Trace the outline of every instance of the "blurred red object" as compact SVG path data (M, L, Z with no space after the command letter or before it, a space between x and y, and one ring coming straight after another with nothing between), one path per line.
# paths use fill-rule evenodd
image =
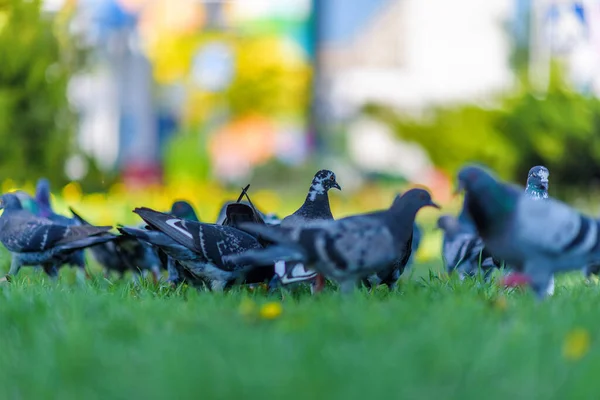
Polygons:
M123 182L128 189L142 189L150 186L162 184L163 178L163 171L161 166L157 163L148 163L132 162L127 164L126 164L122 171Z

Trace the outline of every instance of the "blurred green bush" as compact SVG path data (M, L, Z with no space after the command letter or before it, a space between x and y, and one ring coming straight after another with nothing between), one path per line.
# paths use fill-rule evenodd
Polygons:
M551 182L560 182L559 195L575 190L579 191L597 186L600 179L600 101L596 98L575 93L560 84L552 84L548 92L541 96L530 90L525 90L517 94L499 99L490 107L469 104L431 109L425 116L419 118L408 116L381 105L369 105L364 110L365 114L384 122L402 139L419 143L426 149L435 165L452 175L466 162L481 162L495 170L501 177L523 183L530 167L539 164L547 165L551 172Z
M65 160L75 147L74 136L75 118L69 107L66 95L68 80L78 62L76 53L69 53L71 37L65 33L61 35L58 25L60 18L53 18L41 12L41 0L0 0L0 158L0 176L9 177L18 182L45 176L57 183L65 183L64 164Z

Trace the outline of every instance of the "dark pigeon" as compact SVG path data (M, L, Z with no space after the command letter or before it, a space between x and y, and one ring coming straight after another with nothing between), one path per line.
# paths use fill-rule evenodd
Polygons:
M71 256L73 252L96 244L106 242L115 238L107 232L113 227L78 226L58 224L48 219L39 217L24 209L16 195L9 193L0 197L0 208L5 209L0 218L0 242L12 253L12 260L9 275L16 275L22 266L34 266L41 265L46 273L52 276L57 276L58 268Z
M37 210L36 215L50 220L56 223L68 226L78 225L79 223L76 218L71 218L55 213L50 202L50 184L48 180L44 178L42 178L37 181L35 196L35 202L37 206ZM86 272L87 276L84 251L80 250L74 252L66 259L66 263L77 267Z
M511 185L505 184L496 179L492 174L482 168L474 166L466 166L458 174L459 186L465 190L465 205L487 247L493 255L503 260L519 273L514 273L505 279L504 284L511 285L527 282L539 298L546 296L554 273L578 269L582 266L600 261L600 229L599 222L583 215L567 205L554 199L539 201L532 199L521 190Z
M402 196L397 196L390 208L382 211L348 217L338 220L327 220L293 228L275 227L248 223L244 228L277 243L277 245L260 251L251 251L247 254L225 257L229 262L243 264L247 258L255 259L262 255L265 263L268 259L300 262L338 282L343 293L354 289L360 279L387 269L398 259L406 263L410 256L414 220L417 213L424 206L439 207L432 201L429 193L422 189L411 189Z
M190 273L200 281L205 282L211 290L222 290L243 279L247 271L243 266L226 264L223 260L224 256L236 254L252 249L262 248L257 239L249 234L232 227L212 224L208 224L182 219L146 208L138 208L134 210L152 229L148 231L127 229L122 229L123 233L137 237L158 247L169 256L180 263ZM263 281L268 277L272 276L272 267L270 273L266 270L264 278L260 280L260 274L254 274L251 278ZM254 283L249 281L246 275L246 283Z
M168 273L168 281L175 286L185 282L192 282L197 279L192 274L187 271L183 265L169 256L163 251L158 248L158 255L164 267L166 266ZM180 200L173 203L170 212L170 214L178 218L185 219L191 221L200 222L200 220L192 205L186 201Z

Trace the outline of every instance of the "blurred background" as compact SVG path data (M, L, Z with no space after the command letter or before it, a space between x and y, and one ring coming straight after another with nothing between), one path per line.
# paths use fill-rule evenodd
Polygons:
M77 203L85 192L107 198L145 191L152 207L152 198L180 196L224 198L249 181L260 190L257 195L274 208L295 209L299 204L282 204L281 193L305 191L314 172L322 167L335 170L346 195L369 201L360 195L404 183L427 185L441 202L450 199L453 175L465 161L483 162L505 177L523 184L530 166L544 163L551 171L551 193L559 197L597 193L600 167L600 0L274 0L0 0L0 179L3 191L18 186L30 187L40 175L48 177L68 201ZM390 203L387 196L376 205Z

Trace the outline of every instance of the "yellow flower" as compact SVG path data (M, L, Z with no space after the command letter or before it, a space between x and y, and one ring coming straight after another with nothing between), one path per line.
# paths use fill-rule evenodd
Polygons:
M589 351L591 339L589 333L586 329L582 328L576 328L568 332L564 340L563 345L562 352L564 357L569 360L577 360L582 358Z
M278 302L270 302L263 305L260 310L260 314L261 318L270 320L278 318L282 313L283 309L281 304Z

